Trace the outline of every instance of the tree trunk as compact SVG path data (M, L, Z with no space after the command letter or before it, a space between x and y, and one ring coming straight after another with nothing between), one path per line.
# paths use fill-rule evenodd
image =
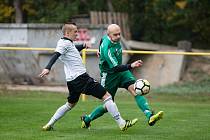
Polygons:
M114 12L114 7L113 9L112 1L111 0L107 0L108 11L113 12Z
M15 22L18 23L23 23L23 13L21 9L21 0L14 0L13 3L15 10Z

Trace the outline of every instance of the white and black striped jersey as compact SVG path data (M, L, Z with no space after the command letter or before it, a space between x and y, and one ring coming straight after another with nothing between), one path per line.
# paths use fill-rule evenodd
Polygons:
M86 72L86 69L83 63L82 64L82 59L78 50L70 39L65 38L61 38L57 43L57 45L55 51L61 54L59 58L64 64L64 70L66 77L66 81L71 81L75 79L82 74Z

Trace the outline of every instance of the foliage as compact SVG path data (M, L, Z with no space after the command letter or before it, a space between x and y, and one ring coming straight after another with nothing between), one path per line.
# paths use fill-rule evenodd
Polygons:
M61 2L48 0L43 1L41 0L37 0L34 2L33 0L29 0L31 1L28 1L28 4L33 3L33 4L34 9L32 10L37 12L33 12L34 16L31 16L27 10L27 19L29 22L38 23L58 23L63 22L69 19L70 16L76 14L78 10L76 4L77 6L78 1L73 2L65 1ZM70 9L72 10L67 10Z
M207 17L210 17L210 0L145 0L141 1L133 0L113 0L111 1L115 11L120 12L124 12L129 13L129 17L130 19L128 23L130 27L132 34L132 38L135 40L173 45L176 46L178 41L183 40L187 40L193 43L193 47L209 49L210 43L210 19ZM21 6L24 17L24 22L29 23L62 23L70 19L73 15L84 14L88 15L90 11L108 11L107 0L65 0L61 1L57 0L21 0ZM15 10L13 6L13 0L2 0L0 3L0 22L6 23L7 22L14 22L15 16Z
M11 6L8 0L3 0L5 1L1 1L0 4L0 22L12 22L12 19L14 19L13 15L14 13L14 9L12 5Z
M210 1L204 0L199 1L197 0L182 0L181 2L176 0L163 0L165 1L158 0L148 1L144 3L144 12L143 16L141 15L135 14L134 18L139 17L139 21L133 22L134 29L139 26L144 28L137 28L138 32L143 34L137 39L149 42L162 43L172 45L176 45L177 42L181 40L187 40L192 42L193 46L196 46L200 48L209 48L210 42L210 29L209 24L210 26L210 20L206 17L209 17L210 13L208 9L210 8Z

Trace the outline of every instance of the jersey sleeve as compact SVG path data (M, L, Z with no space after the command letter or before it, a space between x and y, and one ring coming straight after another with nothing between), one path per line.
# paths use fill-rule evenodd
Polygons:
M66 45L60 44L59 45L59 41L56 47L55 52L59 52L61 54L65 54L67 52L67 48Z
M49 62L45 68L46 69L51 70L51 69L53 65L59 57L61 54L58 52L54 52Z
M115 56L112 49L108 47L108 43L107 45L104 41L101 45L101 51L103 51L103 54L104 58L108 64L109 66L109 68L111 68L115 67L119 64L116 57Z

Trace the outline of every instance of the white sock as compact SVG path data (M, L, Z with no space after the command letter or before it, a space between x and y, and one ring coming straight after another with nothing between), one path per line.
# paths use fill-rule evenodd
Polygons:
M125 121L121 116L116 105L113 101L111 96L108 97L108 98L104 100L104 104L107 110L112 116L118 124L120 127L125 125Z
M65 113L69 111L70 109L71 111L71 106L70 108L68 101L67 103L57 109L57 110L50 120L47 125L53 126L55 122L65 115Z

